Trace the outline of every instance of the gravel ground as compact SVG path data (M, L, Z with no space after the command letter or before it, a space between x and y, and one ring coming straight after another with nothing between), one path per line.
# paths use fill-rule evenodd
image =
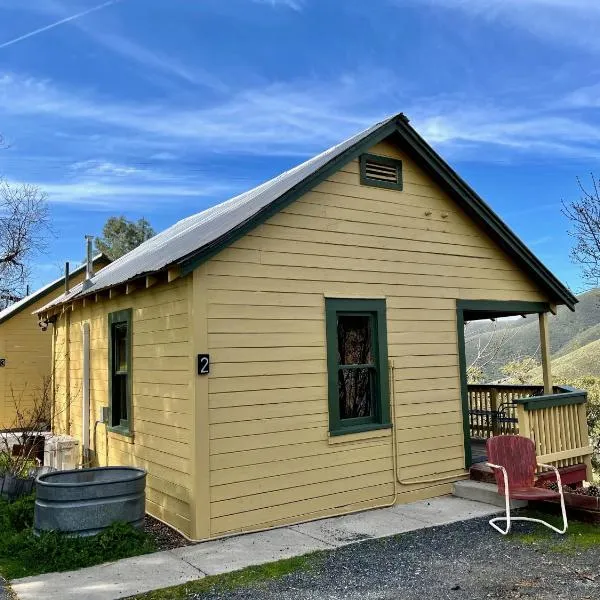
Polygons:
M13 596L13 594L8 590L6 581L1 577L0 578L0 600L12 600Z
M549 600L597 600L600 596L600 547L569 554L552 552L544 548L518 542L517 538L505 539L491 530L486 519L476 519L450 525L417 531L382 540L370 540L326 553L322 562L309 571L294 573L277 580L233 591L189 596L190 600L292 600L444 600L532 599ZM530 525L518 524L519 531L524 531Z
M165 550L169 550L185 546L190 545L190 542L180 534L167 525L147 514L144 519L144 531L153 537L159 551ZM2 596L0 594L0 600L3 600Z

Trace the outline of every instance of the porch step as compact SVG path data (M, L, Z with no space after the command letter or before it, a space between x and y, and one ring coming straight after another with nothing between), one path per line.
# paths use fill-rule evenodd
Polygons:
M496 484L487 483L479 481L466 480L462 480L454 483L453 495L462 498L494 505L501 507L505 507L505 501L504 497L498 494ZM527 506L527 501L519 500L510 500L511 509L522 508Z

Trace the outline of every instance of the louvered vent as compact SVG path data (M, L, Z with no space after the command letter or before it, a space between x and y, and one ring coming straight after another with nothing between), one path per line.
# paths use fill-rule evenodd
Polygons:
M398 183L399 178L398 167L395 165L387 165L381 164L368 158L365 163L365 176L370 179L387 182Z
M360 168L361 184L382 187L390 189L402 189L402 164L400 160L387 157L368 154L365 154L360 157Z

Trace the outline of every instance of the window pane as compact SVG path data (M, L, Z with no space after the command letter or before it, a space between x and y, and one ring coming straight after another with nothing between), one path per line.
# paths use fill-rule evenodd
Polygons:
M112 426L118 426L121 424L121 420L127 420L127 375L116 375L113 377L112 400Z
M115 372L127 372L127 323L120 323L114 326L113 340L114 350L114 368Z
M339 369L338 374L338 385L340 412L340 419L344 419L374 416L374 377L375 373L374 369L364 368L357 369Z
M361 364L373 364L372 348L371 319L370 315L338 315L337 322L337 332L338 364L342 365Z

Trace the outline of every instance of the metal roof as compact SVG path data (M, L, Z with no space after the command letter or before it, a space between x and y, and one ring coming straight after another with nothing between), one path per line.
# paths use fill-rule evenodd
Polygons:
M474 217L484 222L493 237L528 270L548 289L555 300L572 308L577 300L529 250L492 210L409 125L406 117L401 113L377 123L337 145L253 189L178 222L107 266L86 283L75 285L67 295L63 294L38 311L42 312L52 307L176 265L181 267L184 274L269 216L304 193L334 170L338 169L365 149L394 134L453 196Z
M0 312L0 324L23 310L40 299L45 295L50 293L64 284L65 277L62 276L7 307ZM70 277L79 274L85 270L86 265L84 263L70 272ZM108 262L111 260L101 252L93 258L93 264L102 259Z
M84 288L83 283L73 287L67 295L63 294L44 307L46 309L64 302L120 284L142 275L159 271L173 264L179 259L212 242L239 224L245 221L348 148L359 142L374 131L395 118L395 116L378 123L356 135L251 190L182 220L146 241L136 248L113 262L96 274Z

